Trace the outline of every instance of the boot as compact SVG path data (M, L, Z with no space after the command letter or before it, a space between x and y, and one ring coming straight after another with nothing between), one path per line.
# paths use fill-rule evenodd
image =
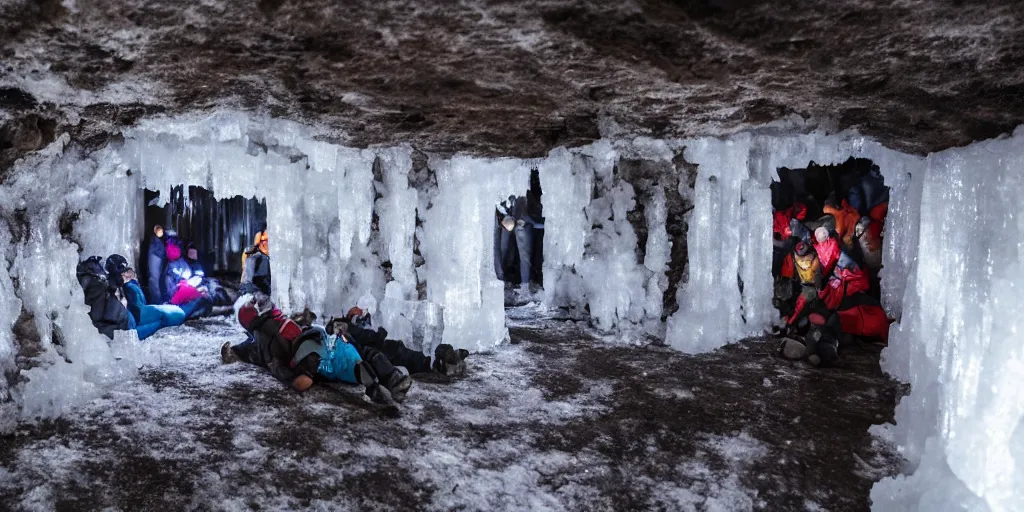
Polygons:
M371 367L364 361L360 361L356 367L356 379L365 386L367 397L375 404L381 406L386 414L391 415L397 415L399 412L398 405L387 388L379 382Z
M784 338L779 347L779 354L783 357L790 360L799 360L804 358L806 349L804 344L791 338Z
M387 388L395 402L403 402L413 382L409 375L400 368L396 368L389 377L386 384Z
M449 344L441 344L435 350L432 368L434 371L450 377L462 375L465 373L466 367L464 360L454 348Z
M222 345L221 350L222 364L231 364L240 360L231 348L231 342L226 342Z

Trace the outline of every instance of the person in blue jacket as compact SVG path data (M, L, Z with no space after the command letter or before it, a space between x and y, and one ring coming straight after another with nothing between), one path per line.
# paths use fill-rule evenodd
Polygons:
M134 270L128 264L126 258L118 254L113 254L105 261L105 269L107 273L109 282L119 287L127 303L127 309L137 325L149 325L158 324L157 330L161 328L182 325L187 317L181 307L170 304L156 305L147 304L145 297L139 284Z

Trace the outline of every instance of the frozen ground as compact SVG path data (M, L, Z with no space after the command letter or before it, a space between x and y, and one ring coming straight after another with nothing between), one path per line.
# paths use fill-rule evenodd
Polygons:
M890 421L899 386L881 376L875 347L857 346L845 352L845 367L819 372L772 356L771 344L753 339L696 357L657 347L629 347L600 341L578 326L554 320L525 320L521 310L510 316L513 343L474 357L471 376L451 384L417 382L399 419L385 418L332 390L318 389L302 396L284 389L265 372L243 364L220 366L218 349L223 340L239 341L239 330L226 319L207 320L154 336L151 345L160 347L160 365L60 420L24 427L0 444L0 508L19 510L151 509L508 510L867 510L871 483L896 471L900 459L867 433L868 425Z

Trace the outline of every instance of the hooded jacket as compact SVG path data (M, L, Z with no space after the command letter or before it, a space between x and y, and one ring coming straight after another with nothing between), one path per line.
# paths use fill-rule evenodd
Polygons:
M96 255L78 264L76 270L77 278L84 291L86 305L90 307L89 314L93 324L100 332L109 338L113 340L115 330L126 330L130 329L129 318L129 312L116 296L117 286L109 282L106 272L101 263L101 258Z

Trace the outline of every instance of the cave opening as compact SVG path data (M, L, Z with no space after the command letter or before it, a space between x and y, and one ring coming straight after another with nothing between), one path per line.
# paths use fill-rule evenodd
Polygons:
M245 256L260 249L260 242L268 238L266 201L243 197L217 198L212 191L202 187L180 185L171 188L166 202L160 196L160 192L147 189L143 191L145 228L140 241L141 252L138 262L138 276L150 304L177 303L184 300L175 293L184 294L177 283L200 290L212 304L205 309L204 313L222 313L238 296ZM269 239L265 244L269 251Z
M806 168L792 169L783 167L777 170L779 180L771 183L773 246L772 273L774 280L773 304L794 334L813 333L815 325L821 325L835 317L831 323L835 331L845 338L856 337L873 341L887 341L888 329L887 316L881 306L881 289L879 275L882 265L883 238L890 191L878 167L869 159L852 157L837 165L821 165L811 162Z

